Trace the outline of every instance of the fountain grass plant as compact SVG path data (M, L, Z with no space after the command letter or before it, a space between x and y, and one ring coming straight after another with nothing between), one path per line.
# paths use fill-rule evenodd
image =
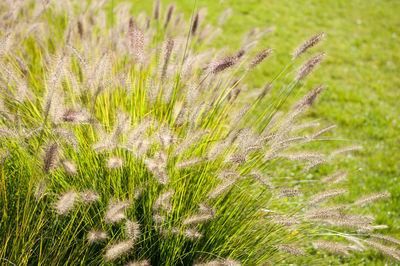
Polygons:
M297 262L321 262L315 252L324 251L333 256L341 256L371 248L399 261L398 240L375 232L386 225L375 225L373 217L356 214L360 206L378 199L391 197L385 192L365 196L351 203L344 203L339 199L348 191L340 185L348 173L342 171L307 182L302 182L301 177L283 177L284 170L296 167L301 175L342 153L358 150L359 146L344 147L328 155L303 149L310 143L323 139L323 134L335 127L299 119L315 101L325 87L319 84L288 110L282 109L288 97L302 86L302 82L323 59L324 53L312 56L297 67L310 49L324 38L325 34L317 34L294 51L292 60L272 77L266 77L266 86L260 89L245 88L247 73L256 67L261 67L272 51L269 47L254 53L253 49L263 35L268 33L274 28L255 29L245 35L242 48L233 54L206 48L221 31L204 22L204 9L194 12L188 24L171 4L163 13L159 1L155 1L153 15L131 16L129 3L123 2L114 7L114 19L109 19L105 1L98 2L60 1L3 1L0 5L1 32L0 57L1 89L0 127L1 145L1 238L0 257L2 262L20 265L88 265L111 264L142 265L255 265ZM284 74L288 82L273 94L269 93L277 79L282 79ZM229 12L224 12L221 23Z

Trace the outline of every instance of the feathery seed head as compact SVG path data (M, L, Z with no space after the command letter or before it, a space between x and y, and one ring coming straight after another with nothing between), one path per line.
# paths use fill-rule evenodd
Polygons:
M380 193L377 193L369 195L366 196L359 199L355 201L352 205L361 205L372 202L376 200L377 200L390 197L392 195L388 192L384 192Z
M122 241L111 245L106 249L105 258L107 260L114 260L126 253L130 251L133 247L133 241L129 239L129 240Z
M36 200L40 200L45 195L45 191L47 186L47 181L48 180L44 179L40 181L39 181L36 186L34 194L34 196Z
M48 147L46 153L45 152L44 165L44 171L45 173L49 173L55 166L58 159L59 149L58 144L55 142Z
M124 212L126 208L130 206L131 203L128 199L127 201L117 202L110 201L107 208L104 218L104 221L109 224L114 224L126 218L125 214Z
M118 157L110 157L112 158L108 158L106 164L107 162L107 167L110 169L118 169L123 167L124 163L123 159Z
M167 27L172 17L174 11L176 7L175 4L170 4L168 7L165 17L164 24L164 28L168 28Z
M107 238L107 233L103 231L99 230L91 230L88 232L87 239L89 243L94 243L106 240Z
M283 188L279 190L279 198L286 197L293 197L297 196L300 192L300 190L296 188L288 187L284 188Z
M229 56L222 59L216 61L210 64L205 68L211 72L209 73L215 74L219 73L235 65L238 61L238 57L236 56Z
M339 255L350 255L348 251L349 247L346 245L330 241L320 240L316 241L314 241L313 244L314 248L319 249L325 250L332 253Z
M292 53L293 57L293 59L299 57L309 49L317 44L326 37L326 35L325 33L322 33L315 35L305 42Z
M251 69L255 67L265 60L272 52L272 49L270 48L266 48L268 49L263 50L256 55L249 64L249 69Z
M82 119L82 115L77 111L73 109L69 108L71 109L67 109L62 115L62 120L65 122L76 122Z
M199 12L197 12L194 17L193 20L191 27L191 34L194 35L197 33L197 30L199 26L200 21L198 20L200 20L200 16Z
M151 266L151 265L148 260L142 260L140 261L135 261L129 262L124 266Z
M213 215L209 214L197 214L199 215L194 215L187 218L183 220L182 224L185 225L197 224L206 222L212 219L213 219Z
M287 244L283 244L278 246L278 249L284 252L291 254L295 256L307 256L307 254L301 249L296 246Z
M387 235L379 234L372 234L371 237L388 243L395 244L400 246L400 240L398 240L398 239Z
M314 56L307 61L299 68L297 72L297 76L295 78L296 81L300 81L307 77L315 68L322 60L325 56L327 54L323 53L317 54L319 55Z
M160 18L160 14L161 6L160 0L156 0L154 1L153 12L153 17L156 21L157 20Z
M75 175L77 172L76 166L73 164L74 163L68 160L64 159L62 161L61 159L61 164L63 167L65 171L68 175Z
M311 197L310 201L309 202L310 205L314 205L320 203L329 199L332 197L333 197L347 193L349 191L342 189L332 189L334 190L330 190L319 193Z
M99 199L99 195L95 192L92 190L89 190L79 193L80 198L80 202L81 201L86 204L98 201Z
M73 209L77 197L77 193L75 191L71 190L59 197L58 202L57 200L54 206L54 207L58 215L66 215L67 213Z
M353 146L345 147L339 149L332 152L331 153L329 156L332 157L334 157L340 154L350 152L361 150L362 150L362 146L358 145L357 146Z
M135 243L139 238L141 234L140 227L138 223L134 221L128 220L127 220L125 224L125 226L126 232L129 238Z
M325 89L325 85L319 85L319 86L312 90L301 100L296 104L294 105L292 109L298 109L303 107L304 106L311 106L319 94Z
M340 171L333 174L327 176L322 179L321 181L325 183L335 184L341 182L339 181L343 180L347 178L347 172L345 171Z
M185 237L186 237L192 240L196 240L202 237L203 235L196 230L194 229L188 229L183 232Z
M161 208L167 211L167 212L171 212L172 210L172 206L169 202L169 201L174 194L176 192L173 190L168 190L163 193L158 197L153 205L153 210L156 211L161 209Z
M376 242L368 239L364 242L369 246L392 258L397 261L400 262L400 254L399 250L392 247L389 247Z

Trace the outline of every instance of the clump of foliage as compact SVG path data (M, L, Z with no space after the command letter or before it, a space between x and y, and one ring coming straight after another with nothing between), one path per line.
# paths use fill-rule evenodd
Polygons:
M328 154L304 151L303 146L322 139L323 134L335 126L321 127L318 123L299 120L325 87L321 85L313 89L287 111L280 111L288 97L324 58L324 52L313 56L296 69L296 62L324 38L324 33L314 36L294 51L292 60L260 89L246 89L245 82L248 72L261 66L273 50L266 48L253 55L252 50L263 35L273 28L251 30L244 38L243 47L229 56L224 50L204 49L221 31L208 24L203 27L204 9L194 13L187 24L172 4L162 13L159 0L155 2L152 17L142 13L135 19L129 12L131 6L124 2L115 7L113 19L109 20L105 2L65 1L47 2L7 0L1 3L1 31L0 58L1 88L0 122L1 144L1 204L2 208L0 257L2 261L17 264L65 264L190 265L254 265L294 261L302 257L313 260L316 250L323 250L332 255L339 256L373 248L399 261L398 239L373 232L386 226L374 224L374 217L355 213L362 204L391 196L385 192L369 195L350 203L338 203L340 196L348 192L341 185L347 174L342 171L308 182L281 176L282 169L294 167L289 161L295 161L303 174L341 153L359 150L358 146L345 147ZM279 91L269 95L274 83L284 74L288 81ZM220 24L228 14L229 10L221 16Z

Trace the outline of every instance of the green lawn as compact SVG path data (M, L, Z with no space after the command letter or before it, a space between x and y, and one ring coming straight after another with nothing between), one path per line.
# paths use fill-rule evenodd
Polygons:
M207 22L215 24L223 10L229 7L233 8L233 14L223 27L223 35L216 40L217 45L238 48L242 37L250 28L275 26L277 30L265 37L260 47L272 47L275 51L274 55L247 80L254 87L261 86L283 65L290 59L290 52L304 40L316 33L325 32L328 36L327 40L315 50L325 50L328 55L324 63L306 82L305 87L311 88L321 83L328 85L326 91L322 94L314 108L311 116L324 119L326 124L334 123L338 125L331 136L336 139L345 139L349 141L332 141L321 143L320 151L327 151L343 145L360 144L364 147L363 151L347 156L343 156L333 164L330 168L347 169L350 174L348 182L352 197L377 191L389 190L392 194L392 199L365 207L366 211L378 216L377 222L389 225L391 234L400 238L400 133L400 76L398 70L400 59L400 21L397 16L400 12L400 1L369 0L337 0L333 1L315 0L303 1L259 0L199 0L196 7L208 7ZM372 254L362 259L358 257L346 262L354 265L362 262L368 264L372 261L378 264L393 263L376 254ZM190 16L194 1L177 0L178 10L185 12L186 17ZM151 11L151 6L147 1L135 0L133 4L136 13L142 10ZM174 1L163 1L164 7Z

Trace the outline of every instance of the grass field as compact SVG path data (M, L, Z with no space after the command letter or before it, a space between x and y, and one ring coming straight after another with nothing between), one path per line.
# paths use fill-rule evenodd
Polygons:
M318 49L326 51L328 55L326 60L307 82L306 87L310 88L321 83L327 84L327 89L321 96L313 111L313 116L338 125L331 138L346 140L321 143L320 149L327 149L350 143L362 144L364 151L342 158L331 168L346 169L350 172L348 183L351 197L369 192L389 190L392 195L392 200L372 205L367 211L376 215L379 222L389 225L391 234L400 237L400 76L398 71L400 60L400 23L398 16L400 9L400 2L377 0L368 1L354 0L321 1L317 0L288 1L272 0L199 0L196 7L208 7L207 22L216 23L221 12L229 7L233 9L233 14L223 26L224 34L216 40L218 45L237 48L244 33L254 27L263 27L275 26L276 30L264 38L264 42L260 46L274 47L274 56L247 81L256 87L261 86L272 73L290 59L290 52L301 42L316 33L327 32L328 38ZM384 258L375 253L363 259L357 257L345 262L355 265L361 263L369 264L373 261L378 264L385 263ZM193 6L193 1L174 1L188 17ZM150 11L152 7L143 1L134 1L135 11L144 10ZM162 1L165 6L172 1Z

